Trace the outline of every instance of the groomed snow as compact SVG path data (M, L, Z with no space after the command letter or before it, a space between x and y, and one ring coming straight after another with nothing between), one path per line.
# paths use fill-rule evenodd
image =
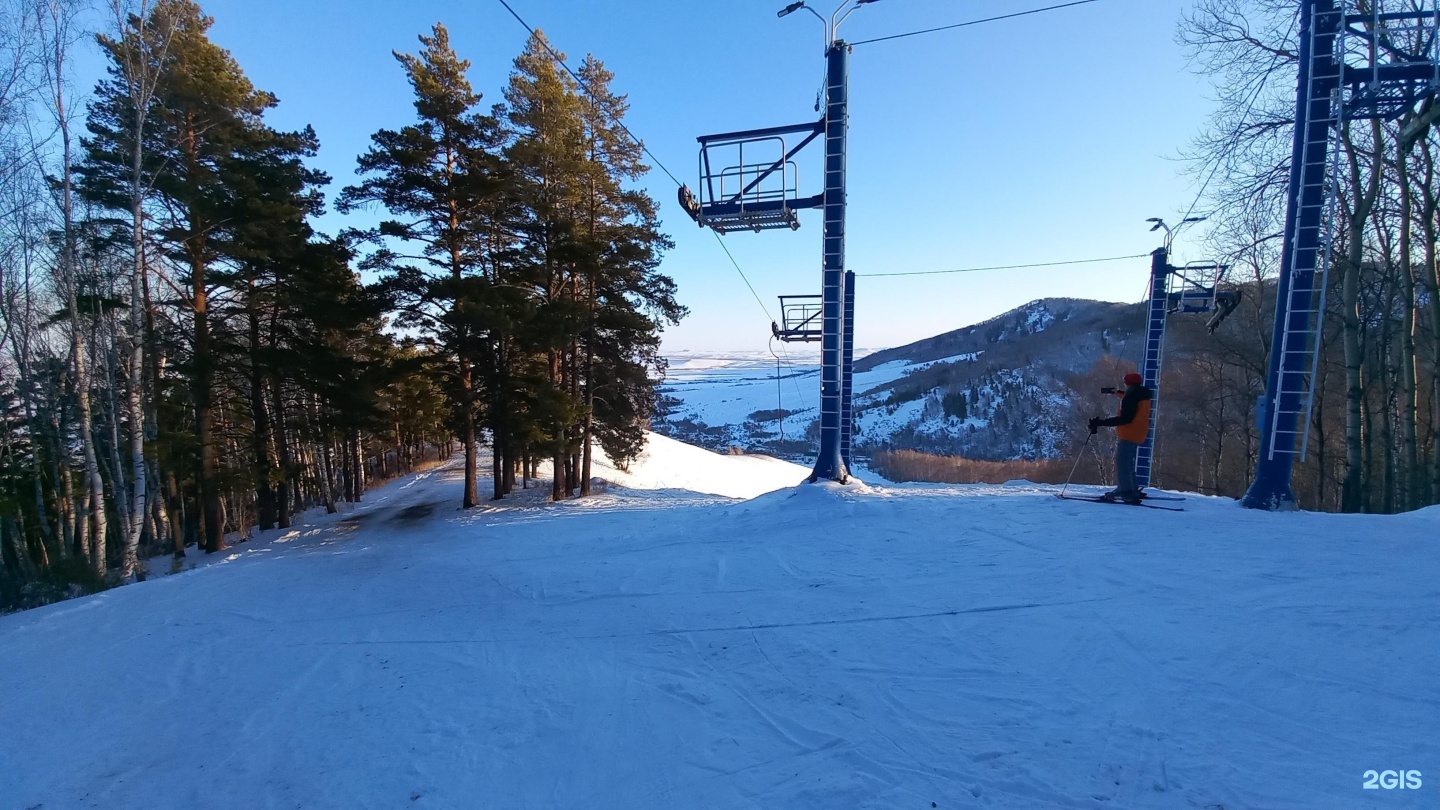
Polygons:
M796 486L744 501L675 490L696 481L794 473L758 459L697 454L656 441L630 482L589 500L546 506L535 488L499 505L459 512L458 469L442 469L371 492L359 510L277 538L274 531L199 569L0 619L0 808L932 808L1401 808L1440 804L1440 617L1440 511L1392 517L1254 513L1218 499L1190 498L1183 513L1061 501L1036 486ZM1425 785L1417 791L1362 791L1365 770L1421 769Z

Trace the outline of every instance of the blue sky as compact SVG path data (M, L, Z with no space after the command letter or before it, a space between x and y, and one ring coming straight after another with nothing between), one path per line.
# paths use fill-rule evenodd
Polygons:
M1144 253L1159 244L1143 219L1184 212L1196 187L1176 158L1212 109L1207 84L1191 73L1173 34L1186 3L1179 0L1100 0L1095 3L1007 21L856 47L851 58L848 263L858 274L1001 265ZM697 135L812 120L823 68L821 24L804 12L777 20L781 0L511 0L513 7L576 63L593 52L616 74L615 88L631 97L630 126L672 172L695 187ZM253 81L282 100L270 120L280 127L315 126L323 146L318 162L340 185L353 181L354 160L376 128L401 126L413 116L408 88L390 50L416 51L416 35L443 21L458 52L473 62L472 83L495 102L527 34L496 0L205 0L214 40L231 51ZM856 343L869 348L898 345L981 320L1038 297L1069 296L1133 302L1143 295L1149 261L859 281ZM710 233L697 228L677 207L672 181L656 169L646 181L677 244L662 266L676 280L691 317L666 334L666 350L761 350L767 343L769 320ZM731 234L725 240L772 314L776 295L819 292L820 212L806 212L799 231ZM850 42L1048 5L1055 0L882 0L858 10L840 32ZM1175 247L1181 260L1198 259L1183 238ZM347 223L333 213L321 226L332 231Z

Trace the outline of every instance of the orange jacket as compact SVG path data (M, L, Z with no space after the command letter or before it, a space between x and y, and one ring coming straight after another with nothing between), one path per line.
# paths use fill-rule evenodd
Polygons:
M1137 444L1143 444L1148 437L1151 407L1151 400L1147 398L1137 404L1135 416L1128 424L1117 426L1116 435L1118 439Z
M1131 385L1122 393L1117 392L1117 396L1122 397L1118 414L1112 418L1098 421L1097 425L1115 427L1117 439L1141 445L1148 439L1152 394L1150 389L1142 385Z

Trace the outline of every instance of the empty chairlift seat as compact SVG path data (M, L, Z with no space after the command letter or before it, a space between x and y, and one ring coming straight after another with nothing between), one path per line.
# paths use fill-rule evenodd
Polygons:
M823 122L702 136L698 140L700 144L698 189L693 192L682 185L679 202L698 225L712 228L719 234L745 230L796 229L800 226L796 211L823 206L824 194L800 197L799 169L794 155L820 136Z
M772 331L775 338L787 342L819 342L822 338L822 295L794 295L792 296L779 296L781 316L781 322L777 324L772 323Z

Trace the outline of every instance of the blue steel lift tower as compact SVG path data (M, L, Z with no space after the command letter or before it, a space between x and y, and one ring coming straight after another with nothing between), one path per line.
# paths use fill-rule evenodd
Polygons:
M1257 405L1261 442L1255 477L1242 502L1247 508L1292 509L1296 506L1290 479L1294 460L1307 454L1325 300L1325 280L1332 256L1339 163L1339 130L1345 121L1397 118L1440 93L1440 19L1435 0L1414 4L1429 9L1382 13L1376 1L1371 11L1357 11L1358 0L1300 0L1299 74L1288 203L1266 393Z
M839 26L856 9L877 0L844 0L827 21L801 0L778 12L781 17L803 8L825 23L826 69L825 115L819 122L701 136L699 198L682 186L681 204L700 226L712 227L717 233L799 227L797 210L820 207L824 213L822 292L820 296L781 296L781 324L773 325L775 337L787 341L821 341L820 449L810 480L828 479L844 483L849 479L853 350L854 274L844 270L846 187L846 139L848 123L848 45L835 36ZM801 198L795 154L821 135L824 140L824 193ZM734 156L716 169L716 156ZM785 138L799 136L793 147Z
M1169 264L1170 246L1178 227L1173 231L1160 220L1151 218L1155 225L1151 230L1165 228L1167 233L1165 245L1152 253L1150 296L1148 301L1146 342L1140 369L1144 384L1153 392L1148 437L1136 454L1136 482L1141 489L1150 485L1152 476L1157 416L1160 404L1160 377L1167 320L1171 313L1193 314L1213 313L1207 325L1211 333L1240 304L1239 290L1218 290L1228 267L1212 263L1192 263L1180 268ZM1201 218L1188 218L1181 223L1199 222Z

